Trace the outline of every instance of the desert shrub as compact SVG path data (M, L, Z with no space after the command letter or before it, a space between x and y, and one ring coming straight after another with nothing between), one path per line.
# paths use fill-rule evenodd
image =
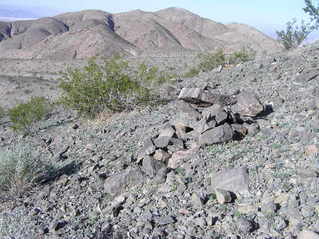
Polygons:
M40 170L45 168L45 164L41 161L37 155L34 155L34 150L27 146L17 145L14 151L0 151L0 190L5 191L23 192L28 186L33 183L38 174Z
M193 77L197 75L201 72L207 72L212 70L219 66L227 64L236 64L254 59L255 55L256 54L252 51L245 48L242 49L242 50L234 52L230 55L226 55L222 49L218 50L217 52L201 54L198 55L200 62L197 67L193 67L182 76L188 78L189 78Z
M154 66L149 66L144 63L143 63L138 66L138 70L136 74L130 76L132 77L139 81L144 85L148 87L153 87L157 85L160 85L168 81L173 78L174 78L174 75L168 73L163 71L159 71L158 67Z
M305 3L306 7L302 9L306 12L305 13L309 15L312 21L313 30L314 29L318 29L319 27L319 5L318 1L316 1L317 3L318 4L314 5L312 0L305 0Z
M197 76L200 72L200 70L198 68L194 67L193 67L182 76L186 78L191 78Z
M94 59L89 60L88 65L81 69L69 69L61 76L59 86L63 91L60 101L65 106L77 111L82 115L93 117L97 114L104 111L115 112L120 112L134 109L135 107L147 104L152 104L154 98L150 89L144 86L151 83L163 81L163 78L159 77L157 68L148 68L145 64L140 66L137 72L133 73L129 67L127 62L120 57L116 56L106 61L101 65L97 64Z
M306 23L302 20L299 26L297 23L297 19L293 19L293 20L286 23L286 28L285 30L277 31L276 32L278 40L280 41L287 50L291 49L296 48L304 42L304 41L314 29L314 28L310 23Z
M254 58L254 53L252 52L250 52L244 48L242 50L238 51L235 52L231 54L228 58L228 63L231 64L237 64L239 63L248 61Z
M17 105L9 110L8 114L12 123L12 128L17 131L19 131L25 133L32 133L34 128L34 123L44 118L49 112L51 107L49 103L45 98L41 97L32 97L31 100L26 103L22 103Z
M203 72L207 72L210 71L219 66L225 64L226 60L226 57L224 51L221 49L216 52L212 53L202 54L199 55L200 61L199 66L198 64L198 69Z

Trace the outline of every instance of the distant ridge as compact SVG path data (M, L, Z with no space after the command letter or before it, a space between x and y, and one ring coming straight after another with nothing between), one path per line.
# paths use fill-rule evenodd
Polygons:
M115 53L129 55L150 54L154 53L164 55L190 51L211 51L221 48L227 52L244 48L248 48L257 52L277 52L282 50L282 46L278 42L255 29L246 25L240 24L225 25L199 16L185 9L173 7L154 12L147 12L139 10L114 14L98 10L88 10L61 14L53 17L49 17L32 20L5 22L0 22L0 57L11 58L31 58L76 59L94 56L109 56Z

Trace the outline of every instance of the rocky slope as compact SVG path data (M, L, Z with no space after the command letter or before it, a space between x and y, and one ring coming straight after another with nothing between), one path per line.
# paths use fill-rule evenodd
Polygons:
M232 51L246 48L261 53L267 52L271 53L283 50L282 45L253 28L242 25L224 25L201 17L186 10L177 8L169 8L155 12L146 12L138 10L124 13L112 14L103 11L91 10L63 14L53 17L35 20L6 22L0 22L0 57L4 58L43 59L80 59L95 56L109 56L115 53L119 53L136 56L142 52L149 54L156 52L160 52L164 54L182 54L186 51L204 51L222 48L226 51Z
M170 91L161 88L162 96L171 99L169 104L128 113L119 114L89 122L81 121L70 113L58 110L48 119L40 123L39 140L32 137L19 137L10 130L8 123L2 124L0 130L0 150L16 150L21 143L43 159L54 163L56 167L50 177L44 175L35 187L26 194L10 198L10 194L2 195L0 234L2 238L77 238L188 238L281 238L315 239L319 237L319 197L318 126L319 122L318 43L289 53L271 55L258 60L202 74L195 78L181 79L169 87Z

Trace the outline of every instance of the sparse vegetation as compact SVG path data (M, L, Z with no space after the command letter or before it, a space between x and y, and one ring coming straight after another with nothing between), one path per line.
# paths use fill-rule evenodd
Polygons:
M184 78L191 78L197 76L200 72L200 70L195 67L192 68L182 76L186 77Z
M42 119L49 113L50 109L50 105L48 101L43 97L33 97L29 102L20 104L10 109L8 113L11 121L12 123L12 127L15 131L19 131L24 133L31 134L33 131L34 127L34 123Z
M155 84L160 84L166 81L169 77L160 71L155 67L150 68L144 64L139 65L137 73L130 69L127 62L117 55L105 61L103 65L99 65L94 59L89 60L88 65L82 69L69 69L60 79L60 83L59 87L64 91L60 101L64 105L79 112L82 115L93 117L97 114L104 111L115 112L129 111L138 106L151 104L154 100L153 94L148 86Z
M217 67L221 65L224 65L226 61L226 56L223 50L222 51L221 49L214 53L201 54L199 55L200 59L200 62L198 66L198 69L203 72L207 72L212 70Z
M173 76L165 72L161 71L159 71L158 67L154 66L148 66L144 63L143 63L138 66L138 70L136 75L130 76L132 77L139 81L144 85L149 87L153 87L154 85L158 85L162 84L166 82L170 79L174 77Z
M247 50L247 49L243 48L242 50L234 52L230 55L226 55L222 49L218 50L217 52L211 53L200 54L198 57L200 58L200 62L198 66L197 67L193 67L187 72L183 75L183 76L187 78L191 78L197 75L201 72L207 72L211 71L217 67L222 65L229 64L233 65L234 64L239 64L239 63L248 61L253 59L255 55L254 53Z
M243 48L242 50L238 51L235 52L231 54L228 58L228 63L231 64L238 64L242 62L245 62L251 60L255 57L255 54L251 52L250 53L247 49Z
M317 1L317 6L315 6L311 0L305 0L305 3L306 7L302 9L311 17L311 19L313 24L313 28L316 29L318 29L319 27L319 5Z
M26 146L17 145L14 151L0 151L0 190L5 191L22 192L29 186L33 183L41 169L43 169L45 165L39 158L38 156L33 154L34 150L30 147Z
M304 41L314 29L314 27L309 23L304 22L306 21L301 21L300 25L297 24L297 20L293 18L293 20L286 23L286 28L285 30L277 31L276 32L278 39L288 51L290 49L296 48L301 45Z

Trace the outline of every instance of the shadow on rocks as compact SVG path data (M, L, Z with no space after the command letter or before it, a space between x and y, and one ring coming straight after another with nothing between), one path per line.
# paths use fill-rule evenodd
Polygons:
M71 175L79 171L80 167L80 164L79 164L74 161L71 162L67 164L62 167L58 168L54 167L51 167L47 169L45 174L40 176L36 179L36 182L43 184L53 181L59 177L63 175Z

